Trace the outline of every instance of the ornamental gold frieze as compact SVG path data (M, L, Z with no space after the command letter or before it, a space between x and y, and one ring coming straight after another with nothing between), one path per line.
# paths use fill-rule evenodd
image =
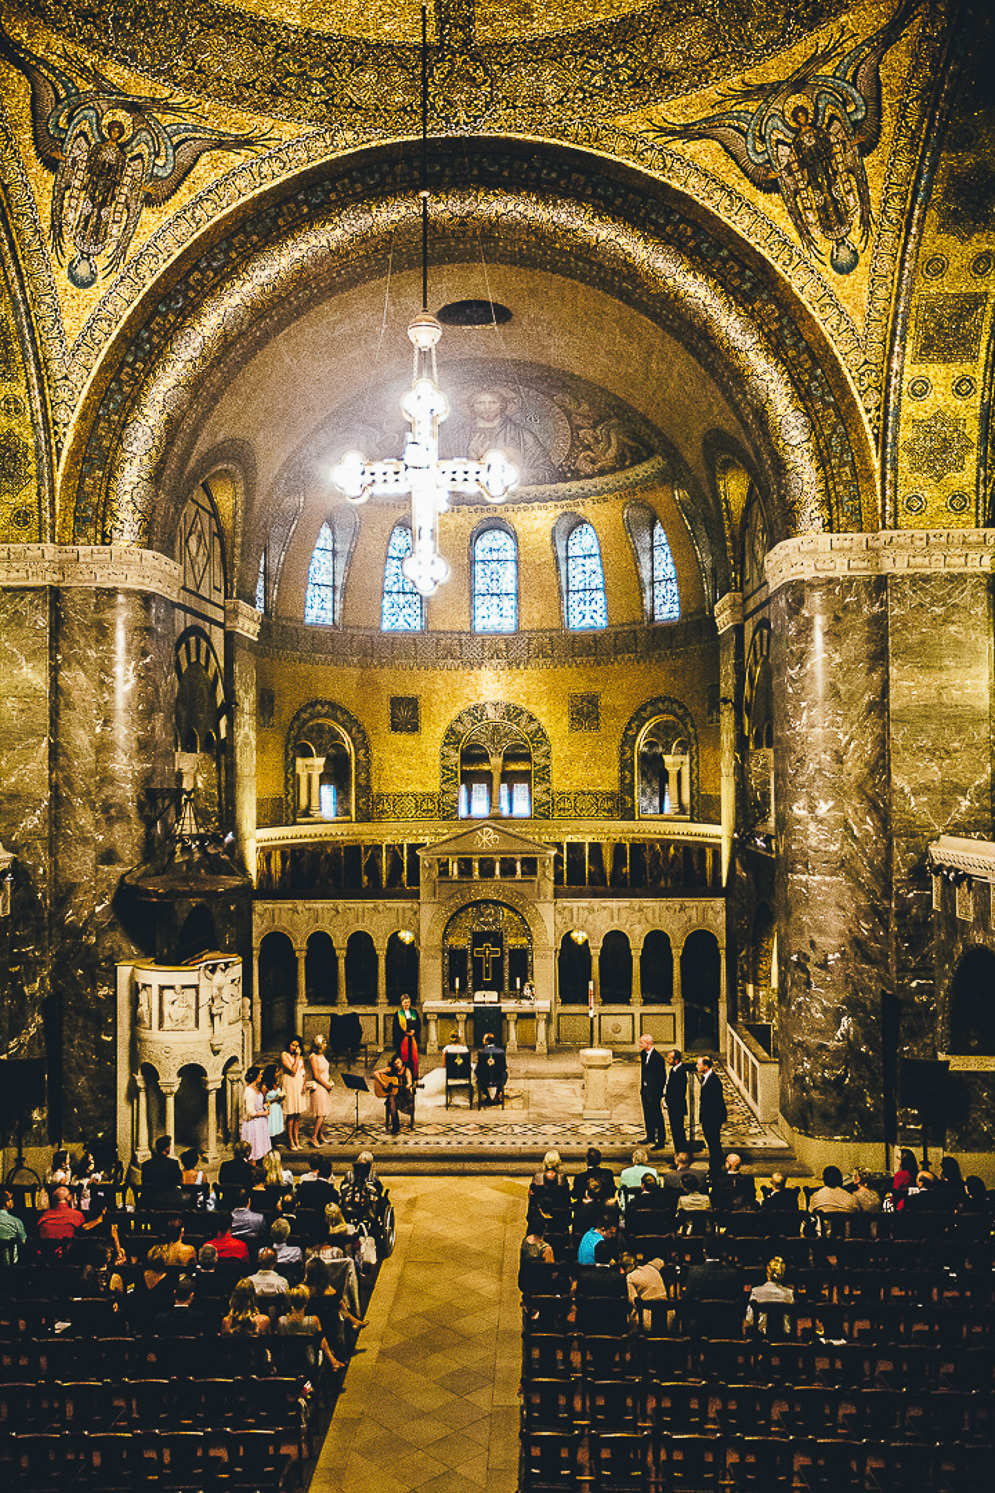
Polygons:
M263 620L260 636L260 656L287 663L320 664L362 670L373 667L459 671L493 667L535 669L608 667L620 663L653 663L701 652L715 645L716 631L711 617L700 616L654 627L625 626L580 633L555 630L496 635L437 632L401 634L322 627L281 620Z
M490 24L479 0L448 0L432 7L429 55L430 130L466 130L486 123L515 133L560 119L628 112L714 82L717 77L753 67L844 13L852 0L765 0L763 7L731 0L712 16L695 0L666 0L625 7L626 13L592 19L589 7L579 3L548 26L512 3L494 7ZM374 23L355 21L350 36L339 18L340 7L316 8L309 27L259 15L260 3L250 9L188 0L159 0L152 6L112 0L83 7L75 0L24 0L19 9L69 41L154 79L162 86L242 109L321 127L359 120L398 132L417 123L420 94L420 23L416 12L389 25L390 11L379 10Z
M794 321L799 308L775 281L758 281L759 262L749 264L732 252L715 254L714 224L698 224L667 197L640 192L632 179L591 185L575 152L552 151L550 156L507 143L479 165L493 178L508 175L518 186L441 191L447 173L467 164L440 150L437 160L436 232L478 248L483 236L489 251L582 279L623 299L681 338L730 399L760 451L774 449L781 471L769 473L785 529L860 527L861 489L873 466L868 451L858 463L833 376ZM418 199L396 194L398 178L411 177L417 162L391 154L354 164L338 181L298 183L289 198L262 205L164 292L149 318L128 340L127 357L93 391L104 407L89 433L88 450L72 454L82 470L76 537L116 535L145 543L156 506L162 462L186 414L184 391L194 385L207 403L250 350L321 294L370 277L394 236L395 260L417 256ZM393 193L355 198L371 177L392 181ZM559 174L565 191L591 195L591 201L550 197Z

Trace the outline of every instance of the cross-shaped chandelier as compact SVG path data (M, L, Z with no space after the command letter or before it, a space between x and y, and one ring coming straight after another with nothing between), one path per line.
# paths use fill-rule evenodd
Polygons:
M482 461L467 459L440 460L438 453L439 424L449 416L449 403L437 383L436 348L443 332L441 324L428 310L427 67L427 6L422 5L422 124L421 139L422 309L406 330L414 349L413 384L401 400L401 409L410 425L401 459L367 463L360 452L347 453L333 470L332 479L352 503L361 504L373 496L396 497L411 494L412 552L402 561L402 572L423 596L431 596L450 574L450 567L438 549L437 518L448 509L450 492L481 495L491 502L501 502L518 481L518 470L499 449L486 452Z

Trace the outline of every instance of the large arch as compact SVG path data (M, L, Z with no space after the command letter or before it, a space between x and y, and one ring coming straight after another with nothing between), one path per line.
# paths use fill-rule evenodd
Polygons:
M432 146L432 203L437 257L457 260L479 255L545 268L598 286L676 337L716 382L748 436L770 504L777 538L803 531L877 528L878 506L873 451L860 403L822 328L762 256L706 209L668 185L574 147L490 139L485 141L435 140ZM379 275L391 244L395 268L416 263L420 247L417 151L397 142L316 165L237 206L189 245L146 291L108 344L67 442L59 474L59 537L68 542L118 542L165 548L202 416L248 355L321 298ZM695 546L721 554L714 523L699 516Z
M371 790L371 751L367 731L352 713L336 702L327 700L314 700L308 702L297 711L288 728L285 742L284 771L285 808L289 823L293 823L296 811L296 777L295 772L296 746L306 728L315 721L327 720L340 728L348 736L353 748L353 770L354 818L356 822L367 821L371 818L372 801Z
M548 735L536 717L523 707L511 703L493 701L465 708L448 726L443 737L440 753L440 777L439 818L455 820L458 816L461 748L466 737L477 728L488 722L505 723L516 728L526 737L532 752L532 817L536 819L552 818L551 749Z
M698 733L692 717L684 703L668 696L659 696L647 701L634 712L623 730L619 752L619 818L626 819L637 819L636 744L644 728L656 718L668 718L680 724L688 741L690 761L690 806L692 820L699 808L699 756Z

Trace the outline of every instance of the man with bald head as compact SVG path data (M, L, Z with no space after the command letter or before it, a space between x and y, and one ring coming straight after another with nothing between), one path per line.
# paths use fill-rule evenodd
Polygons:
M640 1095L645 1127L644 1143L656 1149L665 1145L665 1130L661 1105L665 1081L665 1065L661 1054L655 1049L653 1036L644 1033L639 1039L640 1059Z

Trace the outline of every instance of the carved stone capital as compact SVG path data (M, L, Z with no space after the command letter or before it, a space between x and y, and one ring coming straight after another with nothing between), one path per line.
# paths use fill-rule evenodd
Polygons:
M719 635L741 623L743 619L743 603L742 592L728 592L717 601L713 610L713 615Z
M870 533L821 533L800 535L776 545L766 557L765 572L771 594L788 581L896 574L963 573L968 572L991 573L995 565L995 529L964 529L940 530L899 530Z
M138 590L160 595L173 602L179 601L183 572L176 561L156 551L123 545L64 546L51 544L23 545L0 545L0 588L15 588L56 586Z
M230 599L225 601L225 627L227 632L236 633L253 642L258 640L263 615L255 607L236 599Z
M941 835L938 840L929 844L929 859L933 869L946 868L962 871L974 878L995 884L995 841L977 840Z

